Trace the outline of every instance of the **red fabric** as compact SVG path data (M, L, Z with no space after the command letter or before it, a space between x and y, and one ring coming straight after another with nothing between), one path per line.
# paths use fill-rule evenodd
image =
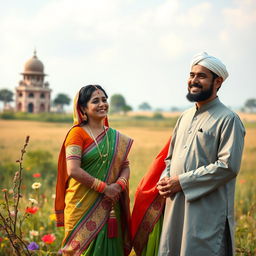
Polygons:
M131 229L132 241L133 241L140 226L140 224L147 210L154 200L158 194L158 191L156 187L156 183L158 182L161 175L166 166L164 161L167 156L169 148L170 142L170 138L167 143L161 151L154 160L145 176L143 177L138 186L135 196L135 201L133 210L132 214Z

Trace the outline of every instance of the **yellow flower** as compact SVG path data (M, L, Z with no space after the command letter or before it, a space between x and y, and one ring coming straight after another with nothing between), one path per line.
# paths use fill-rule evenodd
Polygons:
M35 190L40 188L41 187L41 183L37 182L36 182L32 184L32 189L34 189Z
M50 213L49 218L51 221L55 221L56 219L56 215L55 214L51 214Z
M38 229L43 230L44 230L44 227L42 226Z

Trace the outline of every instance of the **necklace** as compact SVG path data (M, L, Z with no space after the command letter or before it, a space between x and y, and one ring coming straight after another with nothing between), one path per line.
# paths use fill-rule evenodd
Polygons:
M104 127L104 131L107 139L107 150L105 154L103 154L103 148L101 153L101 151L97 141L94 136L90 127L91 126L87 126L91 137L92 137L96 145L97 149L98 152L101 158L102 159L107 157L109 152L109 140L108 135L106 131L105 126L102 127Z

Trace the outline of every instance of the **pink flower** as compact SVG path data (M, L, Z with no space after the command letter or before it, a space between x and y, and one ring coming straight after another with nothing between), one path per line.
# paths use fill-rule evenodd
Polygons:
M56 238L54 234L46 234L48 235L44 235L41 239L44 243L49 244L53 243L54 242Z
M32 207L27 207L26 209L26 213L35 214L38 210L39 208L34 206Z
M33 176L34 178L38 178L42 176L41 175L40 173L34 173Z

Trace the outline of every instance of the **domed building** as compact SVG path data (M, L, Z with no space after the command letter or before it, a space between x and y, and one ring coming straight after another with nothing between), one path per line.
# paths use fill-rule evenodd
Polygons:
M37 58L36 51L34 51L34 56L26 62L24 68L24 72L20 74L23 75L23 80L20 81L18 87L16 87L16 111L23 112L35 113L48 112L50 111L50 103L51 89L49 89L49 83L43 81L46 75L44 72L44 66L42 62Z

